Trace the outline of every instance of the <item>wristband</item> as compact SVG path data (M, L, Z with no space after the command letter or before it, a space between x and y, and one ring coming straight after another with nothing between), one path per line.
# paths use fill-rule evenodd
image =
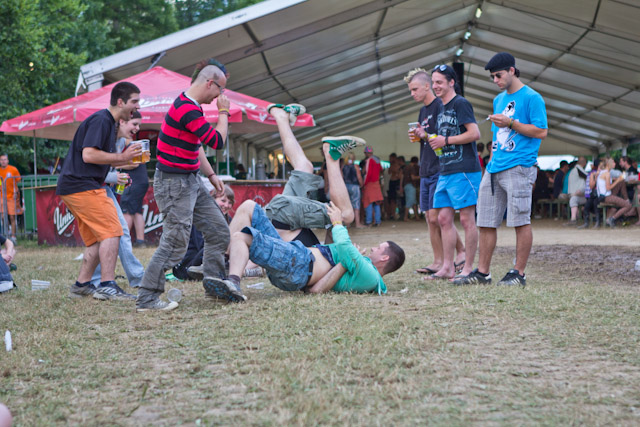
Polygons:
M211 174L206 177L209 179L213 176L216 175L215 172L212 172Z
M449 146L448 136L449 135L445 136L445 146Z
M226 114L229 118L230 114L230 113L228 109L219 109L219 115L222 114Z
M514 120L513 117L510 121L509 126L508 124L509 129L513 129L512 128L514 121Z
M335 221L331 223L333 224L331 225L342 225L342 221Z

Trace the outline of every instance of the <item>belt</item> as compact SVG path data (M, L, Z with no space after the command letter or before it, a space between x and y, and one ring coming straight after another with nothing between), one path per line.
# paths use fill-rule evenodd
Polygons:
M196 170L197 171L187 172L182 173L180 172L169 172L163 171L159 169L156 169L155 172L161 177L168 177L166 178L175 177L184 177L190 175L195 175L199 172Z
M313 269L315 258L313 254L310 254L311 258L308 268L309 268L309 274L308 279L305 285L306 287L312 277L313 273Z

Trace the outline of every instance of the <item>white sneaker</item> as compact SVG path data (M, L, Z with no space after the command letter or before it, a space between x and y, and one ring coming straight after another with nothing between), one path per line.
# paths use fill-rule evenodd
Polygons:
M178 302L173 301L169 302L162 301L159 298L149 303L145 304L136 307L136 312L159 311L171 311L175 309L179 306Z
M15 285L13 281L4 281L0 282L0 293L6 292L12 290L15 286Z

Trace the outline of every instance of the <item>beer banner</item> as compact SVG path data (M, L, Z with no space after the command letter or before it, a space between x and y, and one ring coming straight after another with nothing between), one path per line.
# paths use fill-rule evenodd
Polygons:
M84 244L79 234L77 222L71 212L67 210L66 206L55 193L55 188L36 191L36 202L38 233L38 244L74 246L83 246ZM156 204L152 187L150 187L143 199L142 211L145 227L145 241L150 244L154 244L159 241L162 231L162 216Z
M235 211L245 200L251 200L263 207L272 200L271 199L277 195L282 193L284 188L284 183L262 184L236 184L232 182L226 183L231 187L234 192L235 198L235 203L230 213L233 218Z
M55 188L41 189L36 191L36 206L38 238L38 244L74 246L84 246L80 236L76 219L62 201L55 193ZM244 200L252 200L264 207L274 196L283 192L284 183L239 185L230 183L230 187L235 191L235 203L231 212L231 216ZM157 244L162 234L162 216L156 204L152 186L150 186L143 200L142 213L145 226L145 241L149 244ZM136 233L132 229L132 234Z

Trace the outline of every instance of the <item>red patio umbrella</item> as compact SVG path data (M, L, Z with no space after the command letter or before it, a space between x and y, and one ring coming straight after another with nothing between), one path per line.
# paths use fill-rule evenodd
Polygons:
M71 140L81 122L95 112L109 105L111 89L116 82L96 90L66 100L6 121L0 126L0 131L10 134L52 139ZM142 116L142 129L159 129L166 113L177 96L190 86L190 78L161 67L155 67L149 70L122 80L136 84L141 90L140 112ZM272 131L275 122L265 109L271 103L226 89L225 93L231 101L229 120L232 126L232 133L255 133ZM217 122L218 116L217 107L213 104L202 105L206 120L212 123ZM315 126L312 115L306 114L298 117L295 126ZM245 114L248 120L244 120L243 113Z

